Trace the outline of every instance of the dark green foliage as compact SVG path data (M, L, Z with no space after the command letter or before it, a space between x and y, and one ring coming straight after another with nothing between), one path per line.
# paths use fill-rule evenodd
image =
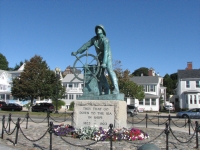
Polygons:
M42 57L36 55L28 61L26 63L24 70L19 77L14 79L13 82L13 86L11 90L12 95L17 98L24 99L29 99L31 100L31 104L33 104L33 100L38 98L39 96L40 98L41 99L45 99L43 98L50 99L48 98L54 99L61 97L64 93L65 88L62 87L61 82L56 76L54 72L49 69L46 62L42 60Z
M6 58L3 54L0 53L0 70L8 70L8 62Z
M130 97L134 98L139 99L139 100L144 98L144 96L145 96L143 91L143 87L138 85L132 81L130 81L130 77L133 75L130 75L130 71L128 69L124 70L121 68L122 64L121 66L121 61L115 61L114 65L112 66L114 66L114 70L118 79L118 82L120 93L124 93L125 95L125 97ZM110 80L108 77L108 81Z
M144 67L142 67L136 70L131 74L134 76L141 76L142 73L143 75L144 76L149 76L148 73L148 68Z
M166 74L163 79L163 85L168 88L166 89L167 97L169 97L169 95L173 95L176 93L174 91L176 87L177 81L177 73L176 73L169 75L170 74Z
M57 106L58 110L61 109L62 106L65 106L65 102L61 100L58 100L57 102ZM56 107L56 100L53 100L52 102L55 107Z
M69 110L73 111L74 109L74 101L73 101L70 103Z

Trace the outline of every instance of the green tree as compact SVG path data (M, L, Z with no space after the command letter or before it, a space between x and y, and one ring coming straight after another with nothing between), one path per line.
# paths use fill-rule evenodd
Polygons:
M46 62L42 60L42 57L36 55L29 60L31 61L27 61L24 70L20 75L19 77L14 79L13 82L13 86L11 90L12 95L17 98L22 99L30 99L31 101L31 105L33 104L33 100L38 98L39 96L41 99L46 98L50 99L49 98L54 100L58 98L61 98L65 91L65 87L62 87L61 82L56 76L54 72L49 69Z
M57 102L57 106L58 110L61 109L62 106L65 106L65 102L61 100L58 100ZM52 102L55 107L56 105L56 100L53 100Z
M148 68L144 67L142 67L140 68L135 70L132 74L134 76L141 76L142 73L143 75L144 76L149 76L148 73Z
M144 96L143 87L138 85L132 81L131 82L130 77L132 77L132 75L131 75L129 70L128 69L124 70L120 67L122 66L121 61L117 60L118 61L115 61L113 66L114 68L114 70L118 79L118 83L120 92L125 94L126 97L131 97L141 100L139 99L143 99L145 95ZM108 80L109 82L109 79Z
M73 111L74 109L74 101L73 101L70 103L69 110Z
M0 69L3 70L8 70L8 64L9 64L5 56L4 55L0 53Z
M166 90L167 95L168 99L170 94L171 95L174 94L173 83L173 81L169 75L170 74L166 74L163 79L163 85L168 88Z

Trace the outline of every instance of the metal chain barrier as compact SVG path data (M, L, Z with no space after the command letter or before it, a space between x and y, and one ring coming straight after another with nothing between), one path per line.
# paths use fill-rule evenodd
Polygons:
M172 120L171 120L174 125L179 128L182 128L188 124L188 122L186 122L183 126L179 126Z
M48 117L44 118L45 119L40 122L35 122L34 119L33 121L31 117L29 117L32 122L36 123L40 123L44 122L47 118Z
M155 125L161 125L165 124L168 120L167 119L164 123L160 123L158 124L153 122L149 119L151 123L153 123Z
M11 118L12 123L16 125L16 124Z
M157 118L157 116L153 116L150 120L149 118L150 121L154 119L155 118Z
M52 117L57 118L59 118L63 116L64 115L66 114L64 113L63 113L59 116L53 116L52 114Z
M136 116L138 115L135 115L137 119L142 120L143 120L146 118L142 119L138 117Z
M129 123L138 124L145 120L147 118L144 118L144 119L140 121L135 123L134 121L134 123L129 121L126 121Z
M17 127L16 125L12 132L9 132L4 128L5 133L8 135L12 135L15 131Z
M24 122L25 118L19 123L22 124Z
M171 132L173 136L178 142L183 143L187 143L191 141L195 134L195 131L191 138L184 142L179 140L174 134L171 128L169 126L169 129Z
M58 123L65 122L66 120L61 121L57 121L53 118L50 116L50 118L54 121Z
M6 127L4 125L5 130L8 126L9 124L9 122L8 120Z
M27 137L22 130L20 126L20 130L23 136L28 140L32 142L36 142L40 140L48 133L49 129L49 127L44 134L39 138L34 140Z

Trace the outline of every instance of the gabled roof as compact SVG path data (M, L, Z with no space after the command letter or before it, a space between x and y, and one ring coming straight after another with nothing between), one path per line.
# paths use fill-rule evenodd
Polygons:
M75 78L74 74L67 74L62 81L63 82L84 82L82 81L81 81L76 78ZM79 74L79 77L83 79L83 74Z
M135 76L131 78L129 79L137 84L155 84L159 83L159 76Z
M200 69L193 69L191 70L178 70L178 78L182 79L185 78L200 78Z

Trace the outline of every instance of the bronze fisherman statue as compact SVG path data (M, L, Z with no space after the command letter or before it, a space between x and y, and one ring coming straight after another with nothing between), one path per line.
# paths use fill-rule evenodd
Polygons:
M72 52L73 57L74 56L80 53L81 54L87 50L90 47L94 45L96 50L97 56L98 54L98 59L102 68L102 71L101 71L99 76L100 80L99 84L102 84L103 86L103 91L106 94L110 94L109 86L108 85L107 80L104 74L105 70L106 69L110 77L112 84L114 88L111 94L117 94L119 93L118 80L114 71L113 72L112 63L112 57L111 50L108 38L106 38L106 33L105 29L102 25L98 25L95 27L95 31L96 35L87 42L75 52ZM101 92L100 93L102 92L100 89Z

